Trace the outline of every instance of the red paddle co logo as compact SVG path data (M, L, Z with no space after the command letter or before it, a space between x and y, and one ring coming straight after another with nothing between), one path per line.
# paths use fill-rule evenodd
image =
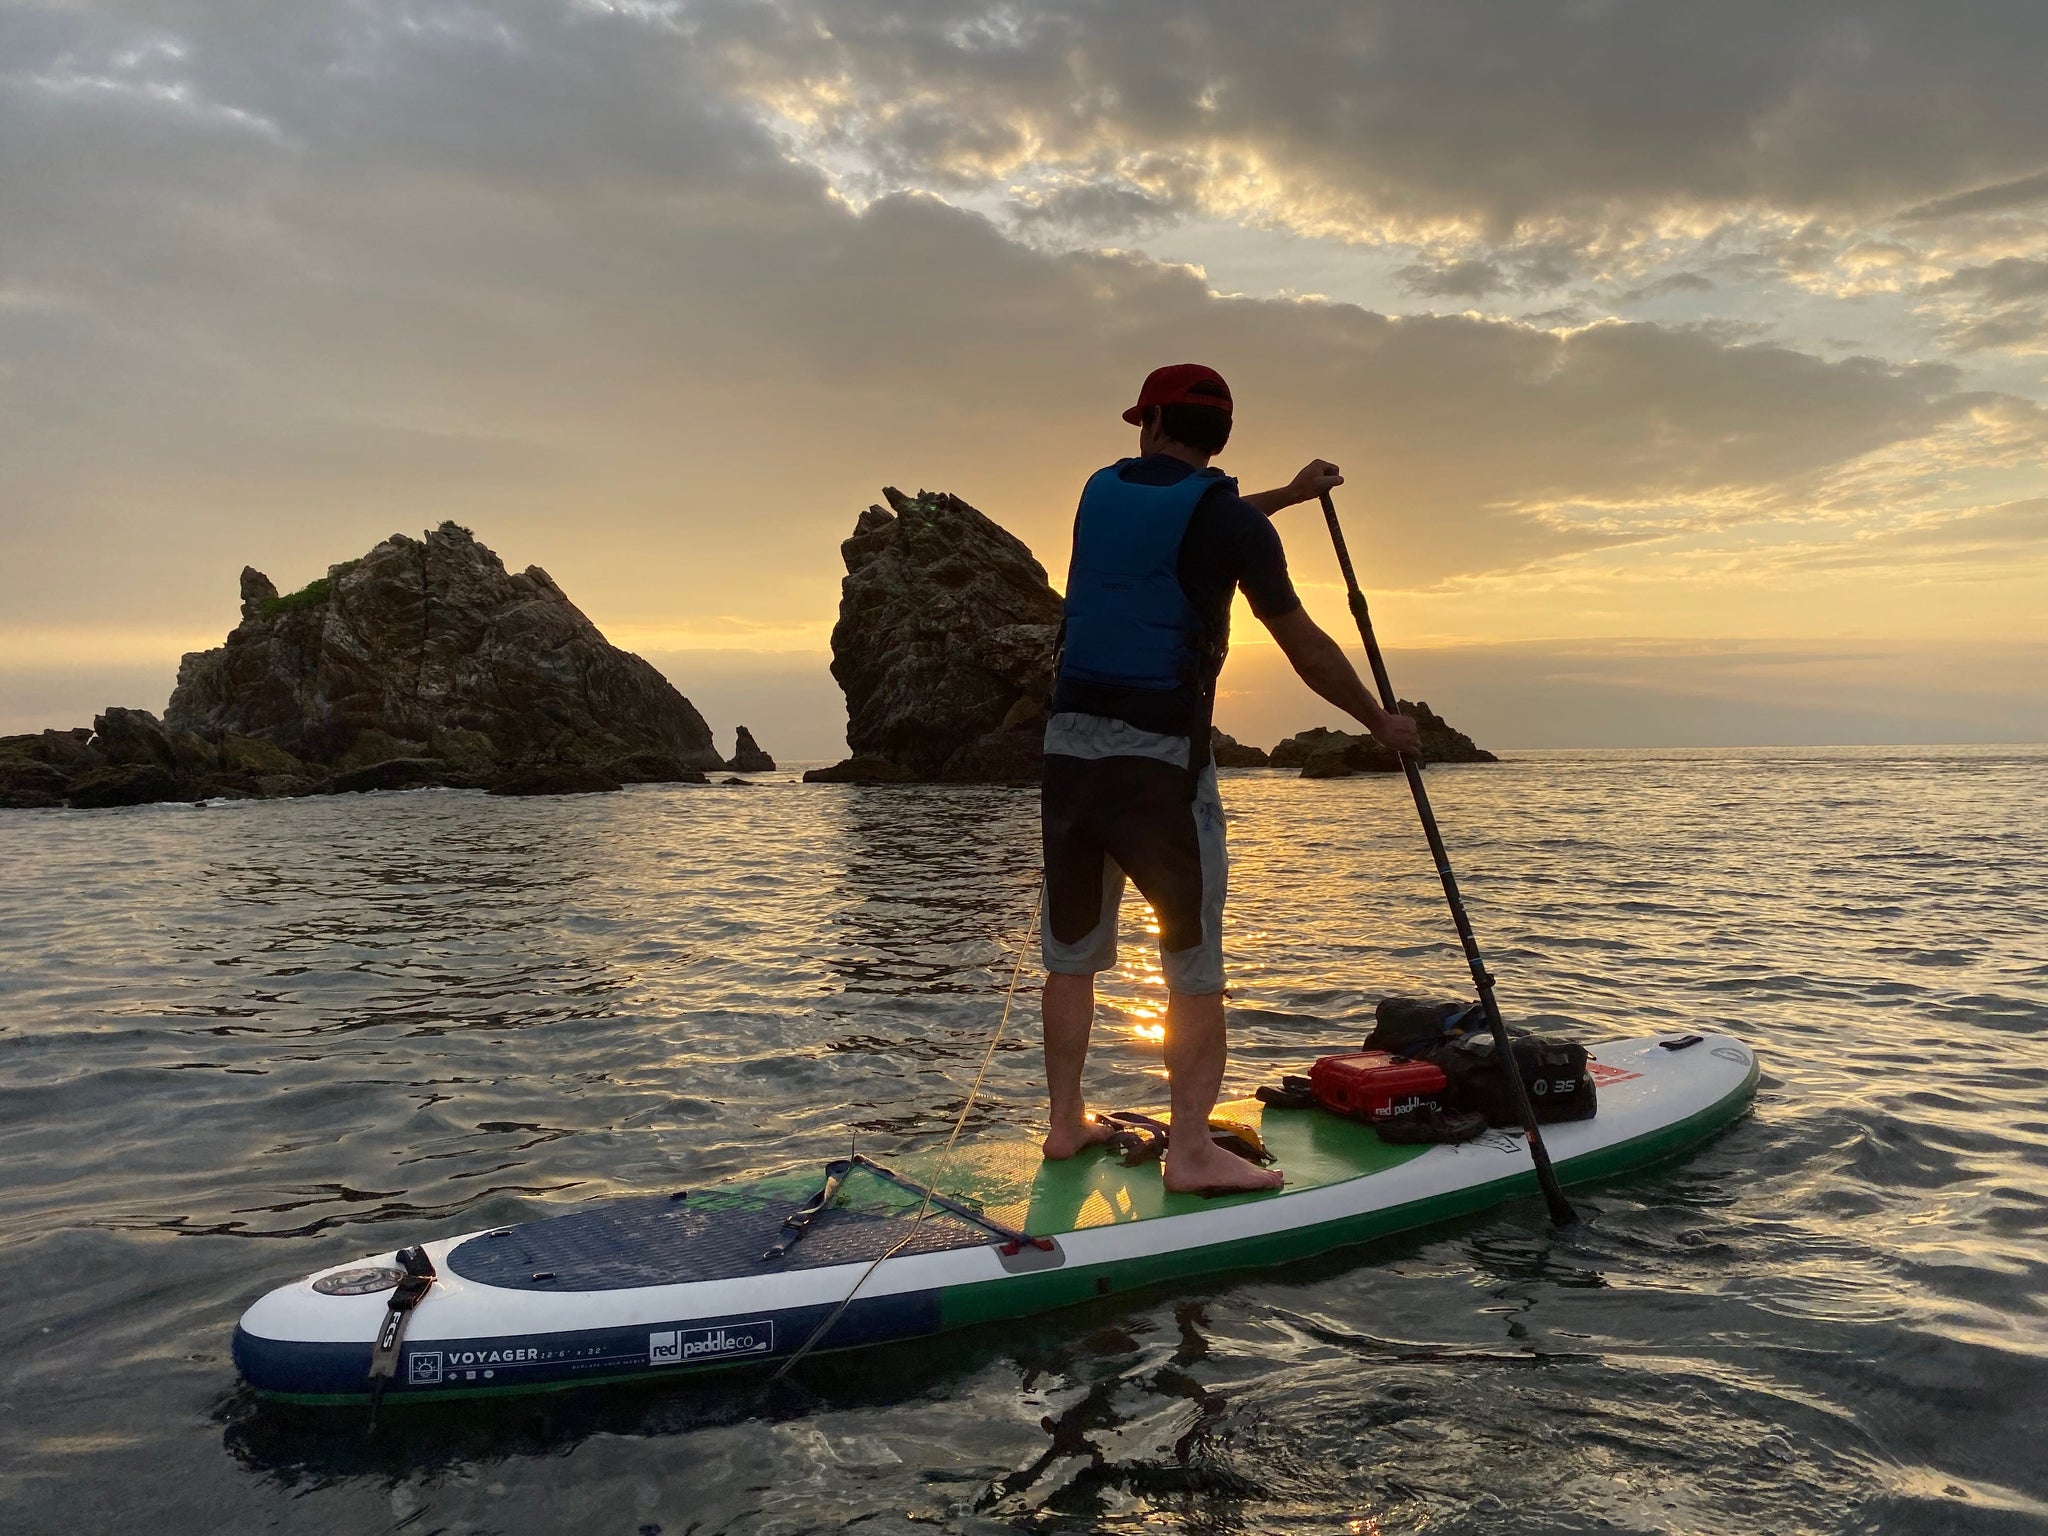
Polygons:
M774 1346L774 1326L772 1320L755 1320L702 1328L650 1332L648 1339L649 1365L685 1364L697 1360L772 1353Z

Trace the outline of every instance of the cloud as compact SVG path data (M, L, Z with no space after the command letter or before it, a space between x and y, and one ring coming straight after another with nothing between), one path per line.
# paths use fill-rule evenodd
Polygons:
M2048 307L2028 301L2048 298L2048 260L2005 256L1987 264L1962 267L1943 278L1923 285L1921 292L1936 295L1965 294L1976 301L1962 306L1947 306L1950 316L1941 333L1946 344L1961 354L1994 349L2022 353L2048 351Z
M2048 103L2028 62L2048 52L2048 11L2018 0L1973 0L1940 12L1907 0L1820 0L1795 7L1745 0L1711 10L1580 3L1576 0L1304 1L1280 13L1213 0L1058 0L1023 8L998 0L702 0L700 35L730 82L857 202L892 190L925 189L973 200L1006 198L1018 230L1037 243L1146 243L1198 261L1219 226L1243 232L1228 249L1271 291L1313 291L1323 284L1276 275L1297 236L1383 256L1370 297L1463 308L1515 296L1554 312L1567 293L1600 315L1655 301L1680 312L1715 290L1715 317L1813 340L1842 328L1818 313L1829 302L1886 300L1863 325L1893 354L2027 352L2038 329L2022 318L1930 316L1913 297L1958 262L2037 257L2048 230L2020 216L2044 183Z
M1711 279L1695 272L1681 271L1666 275L1646 284L1628 290L1616 296L1616 303L1631 304L1682 293L1700 293L1712 291L1717 287Z
M1944 580L1974 572L1995 577L2010 576L2016 563L2048 566L2048 498L2036 497L1979 507L1928 511L1886 528L1861 530L1846 539L1787 551L1780 558L1807 571L1878 567L1897 570L1924 582L1936 570Z
M1595 318L1595 314L1581 305L1573 304L1540 311L1529 312L1519 317L1522 323L1545 329L1572 328L1583 326Z
M1204 170L1200 199L1208 212L1271 219L1299 229L1377 236L1390 223L1450 222L1502 236L1529 224L1744 208L1875 216L1911 200L1936 204L1992 182L2019 188L2039 172L2048 112L2036 65L2048 47L2048 13L2024 0L1968 0L1935 9L1906 0L1820 0L1795 7L1759 0L1701 8L1573 4L1571 0L1448 0L1427 6L1318 0L1275 13L1222 0L1053 0L1029 7L916 0L780 0L717 11L707 21L742 85L822 141L855 146L909 174L1000 181L1037 172L1111 176L1129 158L1161 155Z
M1478 259L1467 259L1440 266L1414 264L1398 269L1394 275L1407 291L1421 296L1477 298L1512 285L1512 279L1497 263Z
M1068 234L1111 239L1154 228L1184 211L1180 202L1129 184L1079 181L1047 189L1031 189L1011 198L1006 208L1013 221L1027 230L1034 226L1049 226Z
M1394 270L1393 277L1407 292L1427 297L1480 298L1491 292L1508 291L1531 296L1561 287L1578 276L1587 254L1582 246L1550 238L1494 245L1488 258L1438 255L1434 260L1409 264Z
M2003 555L2016 546L2048 551L2048 497L2035 497L1949 514L1930 515L1875 540L1918 552L1937 551L1949 556Z
M2048 259L2035 260L2008 257L1986 265L1963 268L1931 285L1930 291L1949 292L1964 290L1980 293L1993 302L2003 302L2038 297L2048 297Z
M1458 316L1393 318L1350 305L1216 297L1193 271L1132 255L1039 253L1009 242L992 222L924 195L890 195L856 212L711 90L704 50L637 21L534 4L431 29L351 28L302 12L192 35L161 63L193 97L234 103L280 130L222 144L209 116L174 131L116 101L41 102L17 88L0 110L66 114L52 143L90 142L92 163L54 153L27 191L47 217L14 247L12 278L60 296L78 331L33 387L12 392L17 429L58 433L24 490L33 506L85 498L118 519L151 504L226 545L264 506L295 505L306 516L401 500L352 536L479 510L531 521L564 497L608 496L645 522L663 422L690 423L696 474L739 482L734 454L769 450L776 413L824 413L841 441L885 430L899 452L999 427L1000 402L1051 402L1045 428L1085 433L1086 410L1166 355L1212 355L1237 381L1251 437L1284 423L1297 443L1371 439L1375 462L1360 480L1417 510L1383 552L1390 578L1416 582L1640 536L1631 508L1757 493L1925 432L1961 410L1952 377L1636 324L1563 333ZM697 539L699 563L752 559L751 529L710 522ZM831 435L795 483L819 486L829 475ZM62 40L78 56L121 47L119 34ZM1556 514L1564 502L1600 505L1597 520Z
M1235 10L1190 7L1145 46L1116 9L951 12L920 4L611 10L539 0L421 12L392 0L344 7L166 8L153 21L63 4L0 13L0 458L0 609L39 634L82 619L139 633L225 630L245 559L292 585L392 532L458 517L518 564L543 563L601 624L706 653L695 620L729 614L739 633L810 634L837 602L837 541L883 481L955 488L1048 552L1064 537L1079 476L1130 446L1116 416L1133 381L1162 359L1201 355L1225 369L1242 405L1231 468L1273 484L1313 453L1343 458L1360 551L1378 588L1415 588L1663 547L1677 536L1796 521L1873 458L1912 464L1996 400L1946 367L1823 358L1726 327L1386 313L1355 303L1217 294L1199 269L1129 251L1065 250L1039 230L1137 230L1213 196L1245 196L1305 120L1373 153L1387 207L1492 219L1480 173L1450 169L1438 195L1408 185L1426 160L1471 154L1499 125L1455 113L1469 65L1445 51L1446 101L1403 131L1445 143L1408 145L1355 83L1341 102L1309 103L1327 64L1295 34L1292 90ZM1461 273L1452 241L1412 281L1533 291L1627 252L1539 232ZM1381 80L1450 44L1427 14L1365 9L1335 17L1333 49ZM977 192L987 217L916 188L845 189L885 159L875 147ZM1336 149L1304 161L1314 197L1364 196ZM1530 206L1562 206L1582 168L1531 175ZM1094 63L1052 49L1083 18L1101 34ZM1127 153L1124 130L1156 121L1162 147ZM1689 269L1638 285L1695 292ZM1869 509L1836 504L1825 514L1852 531ZM899 75L907 90L885 113L875 93ZM1235 192L1194 176L1235 165ZM1567 29L1610 26L1596 7Z
M2048 170L2040 173L1989 186L1972 189L1901 211L1896 217L1903 221L1934 221L1984 213L1999 212L2048 201Z
M2048 351L2048 315L2038 310L2020 310L1983 317L1945 328L1942 339L1954 350L1965 353L1993 350L2033 353Z

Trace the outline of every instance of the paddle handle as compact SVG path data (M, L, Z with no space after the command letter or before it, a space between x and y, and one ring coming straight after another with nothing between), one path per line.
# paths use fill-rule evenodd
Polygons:
M1510 1091L1526 1133L1536 1174L1553 1222L1560 1227L1572 1224L1577 1218L1558 1181L1517 1064L1494 991L1494 978L1487 970L1423 782L1420 759L1404 752L1399 755L1425 835ZM1361 636L1382 706L1388 713L1396 712L1397 700L1370 618L1366 600L1360 588L1331 496L1325 491L1319 498L1347 590L1349 606Z

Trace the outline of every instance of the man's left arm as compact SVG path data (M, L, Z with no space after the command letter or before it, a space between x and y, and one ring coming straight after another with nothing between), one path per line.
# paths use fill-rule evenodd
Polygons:
M1336 464L1317 458L1304 467L1286 487L1244 495L1242 499L1269 517L1290 506L1314 500L1345 482Z

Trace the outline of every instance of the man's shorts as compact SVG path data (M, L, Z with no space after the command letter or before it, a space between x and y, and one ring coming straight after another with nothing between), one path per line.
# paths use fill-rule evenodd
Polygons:
M1041 926L1043 959L1048 972L1091 976L1117 963L1118 908L1127 874L1153 908L1159 922L1162 965L1169 990L1186 995L1220 994L1224 987L1221 934L1227 887L1225 824L1213 767L1202 769L1191 801L1187 768L1148 757L1124 756L1081 757L1047 753L1042 791L1045 897Z

